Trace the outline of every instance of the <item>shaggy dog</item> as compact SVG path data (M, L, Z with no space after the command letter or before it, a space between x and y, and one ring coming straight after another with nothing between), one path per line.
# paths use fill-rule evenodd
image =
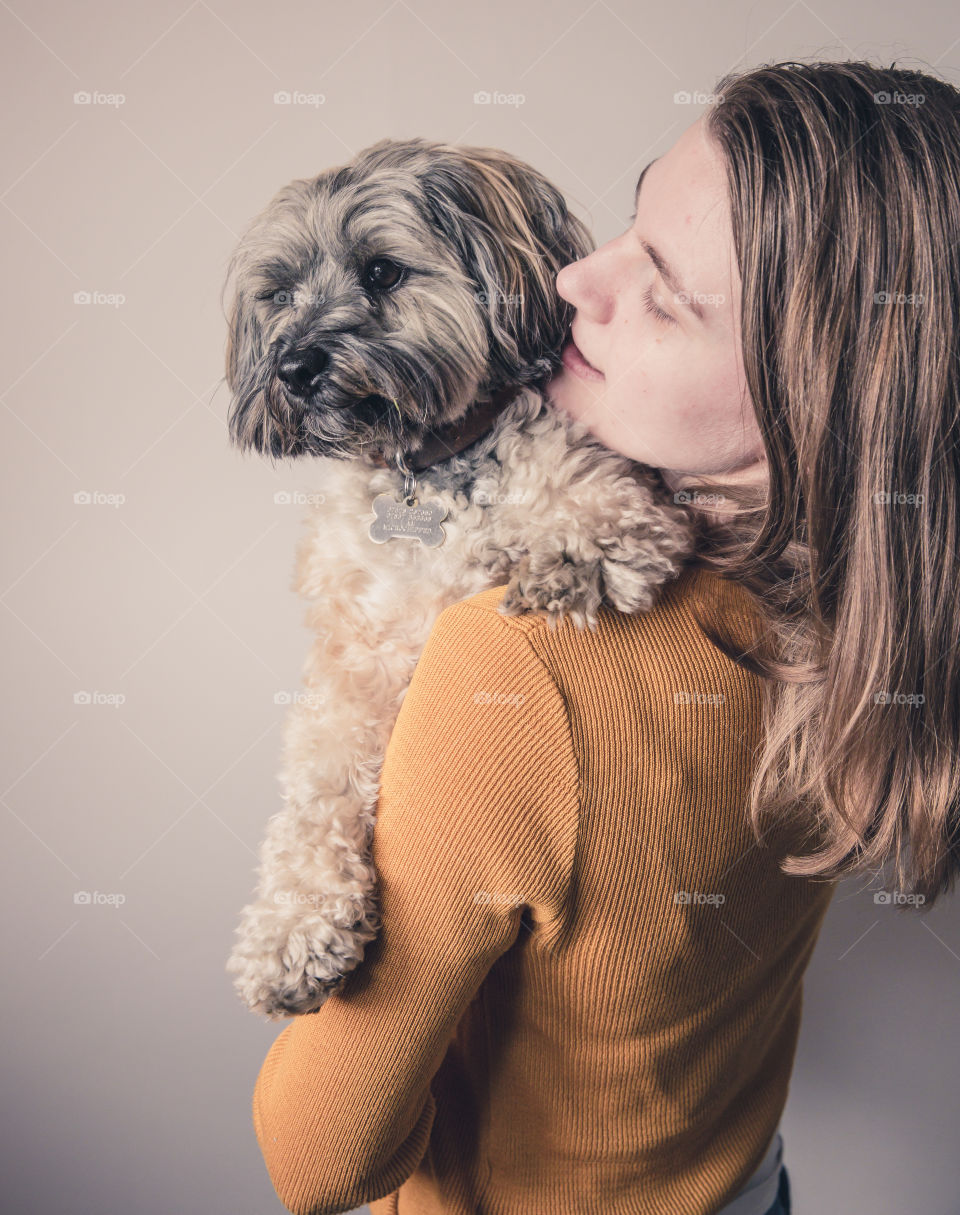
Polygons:
M231 440L271 458L316 457L318 495L297 554L295 587L304 597L313 641L304 670L305 687L286 716L281 778L284 806L267 824L255 901L245 907L227 968L248 1007L271 1018L315 1011L358 964L380 925L371 849L382 760L405 691L433 624L443 608L491 586L506 585L500 612L543 611L551 628L565 616L592 631L601 605L629 613L650 610L662 585L679 574L692 542L691 515L668 494L657 473L606 448L543 396L559 360L573 312L555 291L558 270L592 251L592 240L554 187L534 169L496 149L411 141L380 140L348 164L286 185L252 223L231 257L225 290L233 284L227 352Z

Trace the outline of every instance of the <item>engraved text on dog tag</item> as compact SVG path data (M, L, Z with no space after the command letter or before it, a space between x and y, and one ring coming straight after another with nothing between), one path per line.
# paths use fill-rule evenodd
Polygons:
M385 493L377 496L372 503L375 516L368 533L370 538L378 544L399 537L417 539L427 547L436 547L444 542L445 536L441 523L447 512L447 508L437 500L423 503L400 501Z

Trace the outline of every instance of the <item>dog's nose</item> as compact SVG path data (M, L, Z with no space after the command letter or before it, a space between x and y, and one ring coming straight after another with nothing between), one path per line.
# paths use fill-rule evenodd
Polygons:
M307 397L315 387L329 361L329 355L322 347L310 347L305 349L290 351L282 357L278 367L278 376L292 393L301 397Z

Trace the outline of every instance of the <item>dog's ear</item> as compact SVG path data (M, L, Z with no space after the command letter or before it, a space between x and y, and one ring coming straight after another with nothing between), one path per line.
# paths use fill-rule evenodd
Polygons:
M231 297L227 319L227 338L225 358L226 382L234 394L249 378L263 355L263 334L251 300L242 285L238 252L230 260L221 300L228 291Z
M560 192L538 171L496 148L436 145L432 150L422 184L432 223L458 251L467 273L474 281L488 320L490 339L491 391L508 384L542 386L560 364L560 351L574 311L557 293L555 280L560 268L589 254L595 246L586 225L571 214Z
M221 308L225 297L229 292L230 301L227 318L227 335L225 355L226 381L231 393L227 423L230 440L244 451L253 444L261 426L257 418L257 393L255 389L258 368L264 353L263 333L255 311L254 302L244 284L246 276L243 272L242 247L236 250L231 258L221 296Z

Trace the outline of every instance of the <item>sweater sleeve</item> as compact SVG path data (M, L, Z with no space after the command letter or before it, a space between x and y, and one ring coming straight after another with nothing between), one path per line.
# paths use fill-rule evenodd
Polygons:
M576 849L579 808L578 766L564 697L517 622L490 607L465 600L442 611L433 627L400 709L384 759L373 841L382 926L361 963L317 1012L297 1017L276 1037L259 1071L253 1098L253 1124L273 1185L286 1208L300 1215L342 1212L393 1192L413 1173L427 1149L436 1110L430 1087L458 1024L495 961L513 945L521 931L546 931L564 921Z

